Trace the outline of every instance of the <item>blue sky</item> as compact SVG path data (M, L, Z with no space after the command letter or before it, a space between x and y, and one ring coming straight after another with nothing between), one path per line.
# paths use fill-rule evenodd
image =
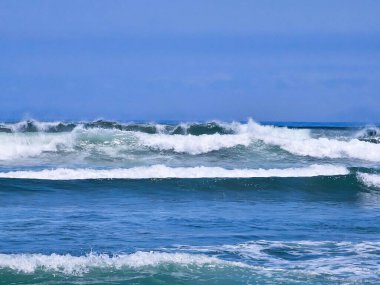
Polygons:
M78 120L101 118L124 120L241 120L249 117L263 121L353 121L380 122L380 1L293 1L287 0L267 1L83 1L79 0L51 1L11 1L0 0L0 84L1 120L13 120L31 117L43 120Z

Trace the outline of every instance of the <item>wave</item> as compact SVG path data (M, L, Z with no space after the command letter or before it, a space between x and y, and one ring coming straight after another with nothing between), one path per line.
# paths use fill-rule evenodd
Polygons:
M380 188L380 175L374 174L362 173L358 173L357 176L359 180L367 186L370 187L376 187Z
M246 262L256 265L258 261L264 266L273 269L280 269L304 271L314 274L342 276L346 278L360 280L380 277L380 264L378 263L380 252L380 242L374 241L363 241L359 242L343 241L313 241L309 240L293 241L277 241L260 240L234 245L226 245L218 249L227 252L231 252L243 257ZM212 250L211 247L206 250Z
M251 139L248 134L226 135L215 134L213 135L201 135L197 136L193 135L174 135L156 134L152 135L142 134L137 134L137 136L143 145L158 150L171 150L178 153L187 153L193 155L207 153L225 148L230 148L238 146L247 146L251 143Z
M73 256L69 254L63 255L53 254L49 255L37 254L0 254L0 268L5 268L25 273L32 273L38 270L51 271L77 275L89 272L90 269L95 268L119 269L126 268L136 268L152 266L159 266L163 264L173 264L183 266L195 266L199 267L206 266L231 266L246 267L247 265L239 262L225 261L218 258L199 254L177 253L156 252L152 251L148 252L139 251L135 253L115 255L111 256L106 254L96 254L92 253L82 256Z
M377 162L380 161L380 145L354 139L339 140L337 139L323 137L317 138L311 137L310 130L297 130L285 128L281 128L272 126L262 126L250 120L247 125L238 125L239 132L247 132L251 134L254 139L262 140L264 143L278 146L284 150L296 155L305 156L309 156L319 158L350 158L359 159Z
M224 128L233 130L235 134L192 135L145 134L141 133L136 135L140 140L143 145L159 150L170 150L179 153L186 153L196 155L238 146L248 146L254 141L261 141L269 145L277 146L286 151L292 154L302 156L308 156L318 158L350 158L376 162L380 161L380 144L376 144L356 138L339 139L323 137L313 138L309 129L290 129L285 127L263 126L251 120L246 124L235 123L229 124L224 124Z
M356 133L356 138L358 138L360 140L379 144L380 142L380 130L378 127L374 126L368 126Z
M230 128L223 126L217 122L195 123L164 124L148 123L123 123L103 120L99 120L92 122L81 122L77 123L71 122L41 122L33 120L28 120L15 123L0 123L0 132L9 133L18 133L41 132L50 133L69 132L74 130L75 128L80 127L86 129L100 128L101 129L111 129L123 131L129 131L146 133L151 134L159 133L188 135L187 134L195 135L210 134L230 134L233 132Z
M53 274L61 273L67 275L82 276L92 272L101 270L103 277L107 274L115 274L119 271L130 272L137 271L150 273L169 271L182 273L186 270L193 276L201 273L200 269L209 274L215 269L225 269L219 274L234 274L234 278L253 276L266 276L274 279L266 279L270 284L280 280L292 283L296 280L301 281L323 281L330 280L329 284L335 280L334 283L349 282L365 282L376 281L380 276L380 266L378 262L380 247L380 243L372 241L351 242L347 241L313 241L309 240L293 241L280 241L258 240L239 244L212 246L178 246L158 251L139 251L129 254L118 254L114 255L90 253L82 256L55 254L0 254L0 269L10 270L14 272L28 274L44 272L49 272ZM207 277L213 278L212 274ZM223 275L222 279L228 277Z
M362 135L338 137L315 136L310 129L294 129L259 124L250 119L247 123L218 123L165 125L155 124L123 124L105 121L98 121L90 123L34 122L23 122L7 126L11 133L0 133L0 160L9 160L27 157L34 157L47 152L59 152L63 150L87 151L92 149L101 151L108 147L109 152L117 157L118 151L123 151L127 149L131 152L147 149L154 151L171 151L175 153L183 153L193 155L198 155L241 146L247 148L251 146L256 142L261 142L269 146L275 146L293 155L317 158L328 158L332 159L345 158L376 162L380 162L380 145L369 140L364 140ZM363 132L371 136L373 132L368 130ZM29 133L33 130L37 130L37 133ZM64 132L56 130L69 130Z
M338 139L322 137L318 138L313 138L309 129L290 129L285 127L263 126L251 120L246 124L235 123L229 124L224 124L224 128L233 130L235 134L225 135L218 134L197 136L187 135L178 135L156 134L151 135L143 134L137 134L143 145L161 150L171 150L175 152L192 154L195 155L232 147L241 146L249 146L252 141L261 141L269 145L277 146L286 151L293 154L303 156L308 156L318 158L351 158L377 162L380 161L380 145L365 141L360 140L356 138Z
M60 168L51 170L29 171L22 171L0 172L0 178L27 179L65 180L90 179L150 179L173 178L254 178L277 177L301 177L330 176L345 175L349 174L349 170L343 166L325 165L315 165L299 168L273 169L226 169L219 167L206 167L202 166L196 167L177 167L173 168L162 165L155 165L146 167L135 167L127 169L110 169L106 170L92 169L72 169Z
M0 124L0 132L11 133L22 133L33 132L31 133L38 132L47 133L70 132L78 125L74 123L54 122L42 122L29 120L27 121L23 121L15 123L7 123Z
M26 136L23 134L16 134L8 135L0 134L0 160L12 160L22 158L35 157L47 152L58 152L64 149L71 149L75 143L71 135L61 135L41 134L30 136Z

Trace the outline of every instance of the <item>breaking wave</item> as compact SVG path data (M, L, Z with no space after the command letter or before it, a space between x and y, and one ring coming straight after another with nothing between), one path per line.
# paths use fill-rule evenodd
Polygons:
M174 264L184 266L232 266L247 267L244 263L225 261L217 258L199 254L176 253L156 252L145 252L139 251L132 254L123 254L111 256L106 254L96 254L92 253L82 256L73 256L69 254L63 255L53 254L49 255L37 254L0 254L0 268L6 268L17 271L27 273L32 273L38 270L51 271L77 275L88 272L92 268L105 268L109 269L136 268L152 266L158 266L164 264Z
M354 139L348 138L344 140L323 137L315 138L311 137L310 130L297 130L285 128L281 128L272 126L262 126L250 120L246 125L238 125L239 132L247 132L255 139L261 140L267 144L275 145L293 154L303 156L309 156L319 158L352 158L373 161L380 161L380 145Z
M249 134L222 135L218 134L210 135L201 135L197 136L191 135L174 135L156 134L152 135L142 134L137 134L138 137L143 145L158 150L171 150L178 153L186 153L194 155L206 153L226 148L230 148L241 145L242 146L247 146L252 142Z
M374 143L380 143L380 130L378 127L374 126L369 126L359 131L356 135L356 137L360 140L369 142Z
M204 154L240 146L246 148L247 153L254 142L261 142L269 146L274 146L293 155L317 158L348 158L376 162L380 162L380 145L372 140L378 135L377 129L364 129L361 134L351 136L339 137L316 135L309 129L294 129L259 124L251 120L246 123L221 123L214 122L202 124L179 124L175 125L151 124L122 124L114 122L100 121L89 123L35 122L30 121L12 124L1 124L0 129L4 130L0 135L0 160L10 160L28 157L35 157L48 152L76 151L83 152L90 150L101 151L108 147L111 154L123 151L137 152L142 150L161 151L169 151L194 155Z
M90 169L68 169L62 168L50 170L30 171L22 171L0 172L0 178L31 179L62 180L91 179L149 179L172 178L236 178L283 177L305 177L345 175L349 174L349 170L343 166L325 165L313 165L301 168L273 169L226 169L219 167L206 167L202 166L196 167L178 167L174 168L161 165L155 165L147 167L135 167L127 169L110 169L106 170Z
M353 282L361 282L379 279L380 266L378 262L380 247L380 242L363 241L359 242L319 241L279 241L259 240L239 244L212 246L186 246L174 247L165 251L138 251L134 253L112 255L91 253L80 256L53 254L48 255L36 253L32 254L0 254L0 270L9 270L19 273L29 274L42 272L59 273L67 275L82 276L101 269L103 273L116 274L121 271L128 272L153 269L160 271L170 270L174 273L185 269L194 274L200 274L199 270L203 268L209 273L217 269L237 269L236 278L243 275L250 276L259 274L273 278L272 281L310 280L319 276L327 279L315 279L320 281L327 280L338 283L342 280Z
M358 173L357 175L358 179L366 185L366 186L371 187L376 187L380 188L380 175L374 174L362 173Z
M0 160L11 160L30 157L35 157L45 153L53 152L57 152L71 148L75 143L72 136L63 134L56 135L48 134L38 134L34 135L14 134L8 135L0 134Z

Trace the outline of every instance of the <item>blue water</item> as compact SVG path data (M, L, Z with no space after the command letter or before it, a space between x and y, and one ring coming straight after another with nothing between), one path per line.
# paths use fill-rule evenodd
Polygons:
M380 133L376 126L331 126L312 128L304 125L278 126L260 125L252 121L245 123L181 124L122 124L113 122L59 123L24 122L0 125L0 247L0 284L380 284L380 146L377 142Z

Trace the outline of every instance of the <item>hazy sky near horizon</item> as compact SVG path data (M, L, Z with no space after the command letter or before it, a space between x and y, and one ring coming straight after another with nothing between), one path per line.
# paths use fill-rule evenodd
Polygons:
M0 84L1 120L14 120L32 117L43 120L77 120L101 118L124 120L241 120L249 117L263 121L353 121L380 122L380 1L323 1L264 0L260 1L123 1L105 0L25 1L0 0Z

